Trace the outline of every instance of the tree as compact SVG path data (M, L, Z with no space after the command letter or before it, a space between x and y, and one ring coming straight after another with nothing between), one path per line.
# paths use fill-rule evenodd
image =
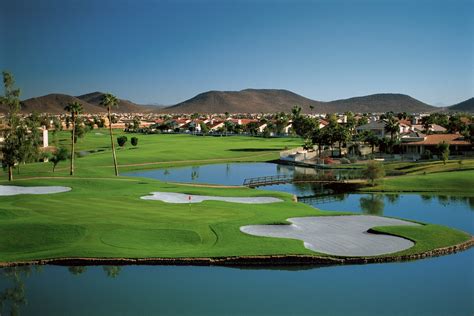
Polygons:
M203 122L200 123L201 133L205 134L209 133L209 127Z
M4 96L0 97L0 104L3 104L7 106L8 110L6 117L7 118L8 126L4 136L4 141L2 149L3 158L2 159L2 167L8 169L8 180L13 181L13 169L18 160L20 150L19 148L21 144L18 140L17 130L19 123L19 118L18 113L20 110L20 90L14 88L14 77L8 72L4 71L3 73L4 92Z
M300 107L296 105L294 107L293 105L292 112L292 119L294 120L299 117L301 116L301 107Z
M365 125L368 124L368 118L367 114L363 114L363 116L358 120L356 125L359 126Z
M367 166L363 173L366 178L371 181L371 185L373 186L375 185L375 181L385 176L385 172L383 164L375 161L370 161L367 165Z
M77 140L76 135L76 118L80 112L81 114L83 109L81 104L77 102L72 102L67 105L64 109L66 111L70 113L71 117L72 124L71 135L71 140L70 171L70 175L74 175L74 162L75 148L75 144Z
M99 103L107 109L109 122L109 128L110 138L112 149L113 159L115 171L115 175L118 176L119 174L116 155L114 142L113 138L112 123L111 108L114 107L118 107L118 99L113 95L109 93L105 93L103 97L102 101Z
M375 145L376 147L379 143L379 139L376 134L372 131L364 131L363 136L363 141L370 145L372 154L374 154Z
M392 115L393 116L388 116L388 117L385 122L385 126L384 128L386 132L390 133L390 153L393 153L393 146L395 143L395 136L399 131L399 123L397 119Z
M126 136L119 136L118 138L117 136L117 141L119 146L122 147L124 147L126 143L128 140Z
M443 162L443 164L447 164L446 163L449 159L450 150L449 149L449 144L444 141L440 143L439 143L437 147L441 157L441 159Z
M131 141L132 146L136 147L138 144L138 139L137 137L133 137L132 136Z
M140 117L139 116L135 116L133 119L133 128L135 131L139 129L141 121Z
M61 147L57 149L50 158L49 160L53 165L53 172L54 174L55 169L59 162L67 160L67 159L69 155L67 148L63 147Z
M349 130L345 127L343 126L338 124L334 129L334 140L338 142L339 154L340 158L342 155L342 148L343 144L346 144L351 138L351 134Z

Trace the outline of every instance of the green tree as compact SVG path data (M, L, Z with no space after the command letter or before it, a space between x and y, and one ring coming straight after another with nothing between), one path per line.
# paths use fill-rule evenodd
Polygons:
M373 155L374 153L375 146L377 146L378 145L380 140L379 139L376 134L372 131L364 131L363 136L362 134L363 140L363 141L371 146L371 151Z
M4 95L0 97L0 104L7 106L8 111L6 116L8 127L5 132L2 153L3 154L2 163L3 168L8 169L8 180L13 181L13 169L16 163L18 163L21 143L18 140L17 130L20 120L18 114L20 110L20 90L13 87L15 83L13 76L9 72L5 71L3 73Z
M111 109L114 107L118 107L118 99L113 95L109 93L105 93L103 97L102 101L99 103L107 109L109 122L109 126L110 140L111 142L113 159L115 171L115 175L118 176L119 174L117 161L114 142L113 138L112 123Z
M119 136L118 138L117 136L117 141L119 146L122 147L124 147L126 143L128 140L126 136Z
M439 143L437 147L441 157L441 159L443 162L443 164L447 164L446 163L449 159L450 150L449 148L449 144L443 141L444 142Z
M209 127L203 122L200 123L201 133L205 134L209 133Z
M59 162L67 160L69 154L67 148L63 147L60 147L53 153L49 160L53 165L53 174L54 172L56 167L59 163Z
M370 161L367 165L367 166L363 173L365 177L366 178L371 181L371 185L373 186L375 185L375 181L385 176L385 170L383 164L375 161Z

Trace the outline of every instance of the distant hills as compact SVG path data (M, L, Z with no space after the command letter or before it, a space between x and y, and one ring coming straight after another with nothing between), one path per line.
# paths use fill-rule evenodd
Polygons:
M21 102L21 112L26 113L30 113L34 111L41 113L65 113L64 108L68 103L77 102L83 106L83 113L95 113L106 112L105 108L100 105L104 93L100 92L95 92L78 96L72 96L64 94L49 94L44 96L27 99ZM114 112L126 113L141 112L151 112L154 108L150 106L139 105L127 100L119 99L118 105L118 109L115 109ZM0 112L6 112L5 106L0 106Z
M450 111L465 112L469 112L474 113L474 97L459 103L451 106L447 108Z
M176 113L191 113L195 112L204 113L221 113L225 112L236 113L277 112L281 111L289 112L295 104L302 107L303 112L323 113L352 111L353 112L385 112L389 111L400 112L431 112L439 109L406 95L400 94L377 94L338 100L327 102L312 100L287 90L261 89L247 89L240 91L211 91L200 94L188 100L165 109L166 111ZM312 105L313 110L309 109Z
M299 105L304 113L326 113L351 111L356 113L375 112L385 112L389 111L414 113L442 111L455 111L474 112L474 97L453 106L441 108L429 105L407 95L390 93L376 94L326 102L313 100L287 90L275 89L246 89L239 91L210 91L202 93L190 99L172 106L167 107L148 105L140 105L127 100L119 99L119 108L114 112L129 113L137 112L147 113L151 112L160 113L222 113L226 112L233 113L259 113L290 112L294 105ZM85 113L93 113L106 112L100 104L104 93L100 92L94 92L78 96L72 96L64 94L51 94L22 101L22 112L29 113L33 111L51 113L64 113L64 107L71 102L78 102L82 104ZM6 112L5 106L0 106L0 112Z

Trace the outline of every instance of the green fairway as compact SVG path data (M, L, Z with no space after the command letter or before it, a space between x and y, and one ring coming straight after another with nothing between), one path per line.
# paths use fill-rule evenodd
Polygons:
M250 256L259 255L316 255L297 240L257 237L241 233L239 227L254 224L287 224L286 219L292 217L344 214L332 212L323 212L305 204L293 202L290 194L241 188L225 188L171 184L149 179L114 177L107 133L103 131L94 131L78 142L78 152L82 152L77 161L75 178L68 176L68 162L62 162L54 174L49 163L35 163L21 166L19 175L15 174L15 180L12 184L3 179L0 183L25 186L44 185L68 186L72 188L71 192L43 195L0 196L0 262L66 257L99 258L150 258ZM278 152L283 149L299 146L302 140L291 138L279 138L273 139L242 137L200 137L188 135L139 135L140 140L138 148L128 147L117 151L121 171L182 165L244 161L264 161L278 158ZM385 227L380 230L415 240L416 246L398 254L410 254L456 244L469 240L469 235L450 228L433 225L412 228L400 227ZM281 198L284 202L265 204L243 204L218 201L207 201L190 205L139 199L154 191L175 192L189 194L244 197L259 196L269 196ZM415 190L421 183L425 188L430 179L432 188L448 182L458 193L471 187L473 171L465 171L393 178L385 181L384 188L411 187ZM61 132L60 141L66 143L68 134Z
M121 135L126 135L129 139L133 136L139 137L139 143L137 147L130 146L130 140L125 147L117 149L118 163L122 171L157 168L184 165L246 161L266 161L278 159L280 150L301 146L302 142L300 138L263 138L239 136L225 137L182 135L173 135L153 134L149 135L135 134L128 134L121 132L114 132L114 138ZM79 157L76 161L76 175L81 176L113 176L113 164L110 146L110 139L107 130L94 130L78 141L76 152ZM68 162L62 162L57 166L57 171L53 175L51 164L39 163L25 165L20 167L20 177L27 176L59 176L68 175ZM58 136L59 144L70 148L70 134L62 131Z

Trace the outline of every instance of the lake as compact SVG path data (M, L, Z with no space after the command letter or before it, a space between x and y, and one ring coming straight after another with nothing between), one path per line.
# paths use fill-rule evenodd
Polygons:
M410 262L361 265L318 267L296 267L281 269L249 269L181 266L65 267L60 266L22 267L0 270L0 315L8 315L13 309L23 315L251 315L474 315L474 249L456 254ZM474 234L473 198L454 195L382 194L345 194L322 198L321 194L328 190L320 186L289 184L262 188L268 190L280 190L306 198L299 199L320 209L359 212L371 214L392 216L446 225ZM318 171L266 163L247 163L199 166L138 172L129 175L155 178L161 180L242 185L244 178L280 174L313 173ZM337 177L354 177L354 171L323 171L336 173Z

